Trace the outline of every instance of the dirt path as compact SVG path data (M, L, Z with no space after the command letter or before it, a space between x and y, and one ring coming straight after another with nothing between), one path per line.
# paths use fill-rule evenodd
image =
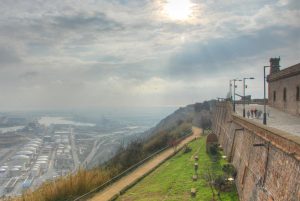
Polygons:
M118 195L120 191L124 189L129 185L134 183L140 178L147 173L152 170L156 167L163 161L167 158L171 156L174 152L172 148L168 149L144 164L138 168L128 175L124 177L112 185L108 187L104 190L97 194L88 201L107 201L111 199L116 195ZM196 137L199 137L202 131L200 128L194 127L191 129L193 130L193 134L182 141L181 142L178 147L179 148L183 147L186 144L191 141Z

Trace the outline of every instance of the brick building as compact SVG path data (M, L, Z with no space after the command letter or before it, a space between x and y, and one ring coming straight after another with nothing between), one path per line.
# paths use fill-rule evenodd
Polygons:
M269 84L269 92L268 101L269 105L276 108L291 114L296 115L300 115L300 63L281 70L280 69L279 61L280 63L280 58L270 58L270 73L267 80Z

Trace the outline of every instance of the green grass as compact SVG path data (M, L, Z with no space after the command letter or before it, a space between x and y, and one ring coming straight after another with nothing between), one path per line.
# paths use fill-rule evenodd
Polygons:
M205 178L209 168L213 175L215 176L223 174L222 165L227 163L224 159L220 159L218 163L212 163L211 157L205 153L205 136L199 139L190 143L189 146L192 150L191 152L187 153L180 152L160 166L160 167L150 174L118 198L117 201L185 201L189 200L196 201L210 201L212 198L212 192ZM231 192L221 192L221 201L238 201L238 196L234 185ZM194 164L195 162L193 156L197 154L199 158L199 166L198 170L199 178L197 181L192 181L192 176L194 173ZM196 188L197 192L196 197L192 198L190 195L191 188Z

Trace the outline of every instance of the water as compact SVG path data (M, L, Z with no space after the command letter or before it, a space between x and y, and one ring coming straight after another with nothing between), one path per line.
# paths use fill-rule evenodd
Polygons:
M83 126L95 126L95 124L89 123L76 122L71 120L69 120L64 117L55 117L45 116L43 117L42 117L38 120L39 124L46 126L49 126L53 124L66 125Z
M14 132L20 130L24 128L26 126L14 126L12 127L0 127L0 133Z

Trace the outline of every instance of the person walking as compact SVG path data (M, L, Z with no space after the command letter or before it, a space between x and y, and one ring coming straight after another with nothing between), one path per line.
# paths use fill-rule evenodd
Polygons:
M257 117L259 120L262 114L262 111L260 109L258 112L258 117Z
M254 111L254 115L256 119L257 117L257 109L255 107Z

